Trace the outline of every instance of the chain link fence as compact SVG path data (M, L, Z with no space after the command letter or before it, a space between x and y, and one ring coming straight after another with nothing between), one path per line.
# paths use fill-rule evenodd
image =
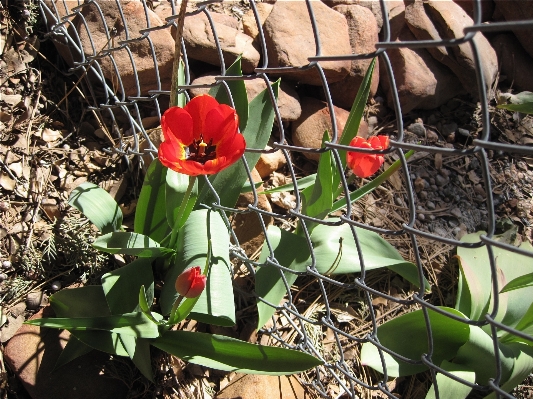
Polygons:
M394 136L389 155L401 160L401 188L394 194L405 206L403 220L394 228L376 227L357 218L356 211L349 209L339 217L341 223L351 226L355 242L360 245L354 227L369 229L380 234L394 244L403 242L408 249L407 254L417 266L420 277L431 272L434 266L425 255L425 246L441 246L447 253L454 247L486 248L491 260L492 275L497 275L493 249L501 248L529 256L533 254L495 240L496 218L489 155L491 151L518 156L533 156L533 147L491 141L490 101L484 89L478 90L479 104L479 131L478 136L460 148L420 144L405 139L401 105L388 52L398 48L426 48L445 46L449 48L467 43L474 56L478 89L487 87L482 72L483 64L474 37L481 33L533 28L533 21L502 22L486 24L481 22L482 1L473 0L474 24L465 28L463 36L448 40L392 41L387 1L380 0L383 27L375 52L368 54L342 54L327 56L322 55L319 31L313 12L314 2L306 3L316 42L316 54L308 58L309 64L298 68L269 68L267 45L256 3L250 0L243 3L252 10L257 23L260 64L253 72L238 79L262 78L266 81L273 75L284 78L304 69L314 69L322 82L324 97L330 112L333 129L332 138L321 151L329 151L337 162L347 148L337 144L336 119L328 83L321 65L326 61L369 59L377 56L394 94L392 105L395 116ZM142 167L146 154L154 158L158 147L149 129L143 127L143 110L150 109L152 115L159 119L169 103L170 87L167 76L161 76L160 67L165 62L157 52L152 39L160 30L173 30L177 23L179 6L171 1L172 13L161 25L155 25L149 15L152 1L142 0L144 12L143 29L133 30L128 25L122 1L116 1L116 10L120 26L109 26L100 8L102 1L56 1L40 0L41 12L49 29L46 39L52 40L70 68L67 72L75 75L81 84L89 109L105 126L106 134L114 145L107 149L123 155L134 169L137 159ZM412 309L430 309L443 313L427 297L422 289L401 297L382 291L371 282L377 275L366 272L362 258L363 269L360 275L336 279L318 273L313 264L307 268L305 284L313 284L317 298L305 296L303 284L296 293L287 286L287 299L278 306L275 321L260 332L281 345L305 351L321 358L324 365L303 376L304 381L319 397L369 397L377 392L394 399L387 377L363 369L357 356L352 356L350 350L361 346L365 342L372 342L386 352L391 351L379 344L375 330L382 320L378 298L394 303L392 315ZM486 231L477 242L469 243L420 227L413 171L404 156L408 149L434 157L478 159L477 171L487 196L482 206L486 211L482 217ZM265 218L272 217L281 224L297 220L326 223L300 213L301 203L297 193L295 206L287 211L276 210L268 212L258 207L258 194L254 191L254 202L245 209L229 210L227 223L237 213L256 214L266 237ZM287 175L295 180L298 173L291 161L300 154L314 150L291 145L286 123L282 122L278 106L273 102L276 112L276 135L268 152L280 151L287 160ZM424 358L407 360L413 364L424 364L429 367L433 380L437 372L446 374L484 395L494 391L502 397L514 397L498 388L501 364L486 387L449 374L433 363L429 352ZM226 64L209 7L216 1L197 2L185 18L201 13L207 16L218 50L220 70L215 83L201 87L224 85L231 96L226 82L236 77L226 77ZM338 303L351 301L347 306L365 310L365 325L350 331L339 327ZM490 327L495 338L497 331L506 331L531 339L527 335L501 324L491 312L480 323L454 317L461 322ZM139 61L130 49L140 43L146 50L143 62L154 64L150 75L141 79L136 69ZM232 255L243 262L251 274L257 269L257 259L244 252L238 245L238 238L233 235ZM181 43L187 84L178 88L185 93L191 88L191 74L194 64L187 55L186 45ZM97 18L105 42L97 41L82 11L87 8L92 8L91 18ZM412 340L427 340L429 349L433 347L431 325L426 323L427 333ZM117 65L116 54L127 53L128 65ZM104 75L101 66L105 63L114 71L112 80ZM497 283L481 288L496 293L502 288ZM272 267L281 267L273 258L267 262ZM346 180L342 177L343 187L348 188ZM82 35L89 39L82 44ZM93 49L88 51L87 42Z

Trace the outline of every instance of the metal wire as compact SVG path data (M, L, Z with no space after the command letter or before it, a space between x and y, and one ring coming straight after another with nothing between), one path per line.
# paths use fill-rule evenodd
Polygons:
M279 137L265 153L281 151L288 161L293 153L321 153L329 150L340 166L340 152L349 148L336 143L339 135L328 81L322 68L322 62L367 59L378 56L382 67L386 71L393 98L392 106L396 115L396 137L387 153L394 154L401 160L408 217L398 230L382 229L353 220L350 207L336 222L318 220L301 213L301 197L296 189L296 206L287 213L270 212L258 208L258 193L253 189L253 203L245 210L222 207L216 192L206 179L216 201L208 206L223 209L228 214L255 213L266 236L265 217L274 217L281 221L294 216L301 224L312 256L306 271L296 273L277 261L268 238L265 243L271 254L263 264L249 259L239 246L237 237L233 233L233 255L245 263L251 274L259 267L279 268L287 293L284 304L273 304L262 298L257 299L277 309L278 316L286 320L293 337L289 342L285 331L276 323L262 331L279 344L311 353L325 361L306 382L321 397L331 397L327 381L333 381L341 388L338 397L358 398L361 390L378 391L391 398L395 397L387 386L388 373L384 358L384 352L411 364L427 365L433 377L439 372L483 393L495 392L497 397L512 397L497 386L502 372L497 339L493 338L496 355L496 369L487 386L473 384L447 372L432 361L433 336L428 311L432 310L465 324L490 327L494 338L499 330L527 339L532 338L497 321L499 283L493 249L502 248L531 257L531 253L494 240L496 219L487 151L495 150L517 155L533 155L533 147L490 142L491 125L481 59L474 36L481 32L499 32L520 29L533 29L533 20L481 24L481 0L473 0L474 23L464 29L464 36L446 40L420 40L401 42L391 41L387 2L380 0L383 23L381 41L377 43L375 53L323 55L321 49L320 28L315 19L313 1L305 0L315 40L316 54L308 58L308 64L297 67L268 67L268 48L257 8L254 0L248 0L258 28L257 46L261 56L261 63L252 74L242 77L226 76L226 66L216 27L208 7L217 1L198 2L195 10L187 14L186 18L202 12L206 16L217 47L220 71L213 85L190 85L191 67L184 42L181 47L185 66L186 84L178 88L185 93L188 88L222 85L233 102L227 82L237 79L260 78L269 83L269 75L284 76L314 68L320 78L325 100L331 114L332 138L319 150L287 144L284 124L272 90L268 84L271 102L274 106ZM77 6L71 8L73 1L40 1L41 13L49 30L45 37L69 52L71 65L67 72L84 76L84 89L90 108L105 122L116 144L106 150L121 154L129 162L132 157L145 153L152 155L156 149L140 120L140 107L152 107L159 118L168 104L169 92L161 80L158 61L151 37L152 32L176 27L177 5L171 1L172 13L159 27L151 25L149 5L143 0L147 28L136 32L129 29L121 1L115 0L117 13L123 25L125 40L116 40L116 29L108 25L99 5L105 0L79 0ZM400 102L395 78L388 51L399 48L453 47L465 43L469 45L474 55L482 129L480 136L463 149L442 148L406 142ZM491 259L492 287L482 287L493 292L492 312L479 321L469 321L443 311L426 301L423 288L406 298L399 299L367 285L367 272L355 227L369 229L390 238L401 238L412 245L421 284L424 277L424 265L419 250L422 240L438 241L443 244L470 248L485 247ZM478 242L466 243L419 229L415 223L417 212L413 181L404 154L409 149L435 154L477 157L480 162L479 170L486 193L487 231ZM377 335L378 322L372 300L376 295L403 306L412 306L423 309L426 320L426 335L415 338L428 341L428 353L418 359L407 359L380 344ZM321 274L316 269L313 248L305 223L316 223L333 225L346 224L351 227L354 240L359 251L362 273L350 283L342 283ZM356 336L339 329L331 319L332 309L326 286L333 286L348 290L359 291L368 309L371 327L364 337ZM373 383L362 380L345 358L342 346L360 345L365 342L372 342L380 351L385 376ZM318 317L303 313L282 271L315 278L325 307ZM144 43L153 62L156 88L144 93L138 77L136 62L130 48L135 43ZM332 330L339 359L334 359L323 351L307 330L313 327ZM103 48L98 48L82 11L88 7L96 10L107 41ZM135 95L126 96L123 77L116 61L116 53L126 51L131 64ZM116 87L107 81L100 65L105 59L113 65ZM296 187L296 172L289 161L288 172ZM82 46L81 34L89 38L90 52ZM349 185L342 175L341 182L346 194ZM148 143L147 149L139 147L142 139ZM251 182L250 167L243 158ZM131 133L133 141L124 136L127 131ZM231 221L226 217L225 222L229 226ZM439 389L435 384L437 399ZM137 157L142 166L142 157Z

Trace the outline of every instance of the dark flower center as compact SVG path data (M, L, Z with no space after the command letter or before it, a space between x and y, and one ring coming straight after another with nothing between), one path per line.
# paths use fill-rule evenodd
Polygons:
M212 139L207 143L204 142L202 134L199 140L195 141L186 149L187 157L186 159L198 162L204 165L208 160L212 160L216 158L216 146L212 144Z

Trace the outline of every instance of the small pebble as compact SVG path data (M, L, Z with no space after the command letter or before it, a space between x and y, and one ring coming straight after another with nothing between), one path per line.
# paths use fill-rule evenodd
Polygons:
M427 200L428 196L428 195L427 191L420 191L420 193L418 193L420 199L423 200Z
M43 298L43 293L39 291L35 292L31 292L27 295L26 300L26 305L29 310L35 310L39 308L41 304L41 302Z
M452 215L458 218L461 218L462 217L462 213L460 209L458 208L453 208L450 212Z
M435 182L437 186L443 186L449 182L449 178L439 175L437 175L435 179Z
M419 213L417 216L418 220L423 221L425 220L425 215L423 213Z
M402 206L404 205L402 199L399 197L395 197L395 199L394 200L396 205L398 206Z
M459 128L457 130L457 134L463 138L463 139L468 138L470 137L470 133L467 129Z
M7 275L6 273L0 273L0 282L2 282L6 280L8 276Z
M435 210L436 206L434 202L430 201L427 201L426 204L427 209L430 210Z
M53 281L55 282L52 282L50 287L52 291L59 291L61 288L62 287L61 282L57 281Z
M408 131L418 136L419 137L425 137L426 135L426 129L422 123L413 123L407 127L407 131Z
M0 211L6 212L5 211L9 210L10 206L9 202L7 201L0 201Z
M2 262L2 268L6 269L10 269L12 266L12 265L11 261L7 260L3 261Z

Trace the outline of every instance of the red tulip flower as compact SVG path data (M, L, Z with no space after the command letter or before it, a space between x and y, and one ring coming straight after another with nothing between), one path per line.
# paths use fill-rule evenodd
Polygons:
M362 178L368 177L374 174L381 166L384 162L384 157L380 154L372 154L356 152L347 152L347 164L352 170L355 175ZM379 135L370 137L368 140L358 136L354 137L350 143L351 147L379 150L386 150L389 146L389 137L387 136Z
M234 109L224 104L219 104L216 99L208 95L202 95L194 98L183 108L177 107L171 107L162 115L161 124L164 137L164 142L160 145L158 153L160 162L165 166L177 172L193 176L214 174L226 168L238 160L243 154L246 146L244 138L238 131L239 119Z
M180 295L187 298L194 298L200 295L205 288L206 284L207 277L203 275L200 267L196 266L188 269L181 273L176 280L175 285L176 290L178 293Z

